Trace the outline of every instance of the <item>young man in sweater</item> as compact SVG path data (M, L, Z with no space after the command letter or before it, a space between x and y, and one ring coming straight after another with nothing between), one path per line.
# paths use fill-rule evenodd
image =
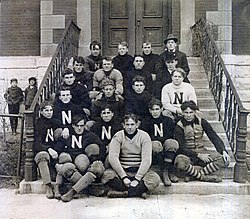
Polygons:
M151 115L142 121L141 128L148 133L151 138L152 142L153 152L153 163L159 165L162 172L162 179L165 186L170 186L172 182L178 182L178 178L174 174L174 170L172 162L176 152L179 147L177 142L174 138L174 128L175 124L171 118L162 115L163 108L162 104L160 100L154 98L150 102L148 106Z
M56 186L59 187L63 182L63 178L70 182L74 184L72 188L68 192L62 196L60 194L57 194L57 198L61 198L63 202L68 202L72 199L75 194L79 193L93 182L103 174L104 170L103 163L106 155L106 151L104 146L100 139L93 132L86 130L86 123L87 119L85 115L77 115L73 117L72 123L72 127L70 130L70 135L66 138L59 138L56 147L56 151L60 152L59 159L59 165L57 165L57 169L58 173L56 182Z
M130 115L125 115L123 122L123 130L117 132L112 139L110 143L109 152L109 161L112 169L107 169L104 173L102 178L102 182L110 186L114 190L108 191L108 197L112 198L119 197L145 197L144 195L148 190L152 190L158 186L160 182L160 177L154 172L149 169L151 165L152 159L152 143L150 138L148 134L143 131L138 129L139 124L137 116L133 114L128 114Z
M222 168L228 167L230 160L230 158L223 142L213 129L209 123L204 119L196 116L196 111L199 109L194 101L187 101L182 103L181 108L183 112L183 117L177 124L175 128L175 137L179 144L179 148L174 163L177 168L185 172L189 176L202 181L217 182L221 182L221 178L217 176L209 175ZM203 136L205 132L209 139L214 146L217 151L209 150L204 147ZM199 166L199 169L195 168L193 165Z
M50 199L54 197L54 194L52 189L51 180L51 171L55 173L55 166L58 157L58 153L55 148L57 139L61 136L64 137L68 137L69 133L69 129L62 129L62 125L61 122L53 117L53 106L51 102L46 101L40 104L40 118L37 120L35 128L35 137L34 150L35 156L34 160L38 166L39 170L42 180L46 187L46 197ZM59 191L55 191L56 194Z

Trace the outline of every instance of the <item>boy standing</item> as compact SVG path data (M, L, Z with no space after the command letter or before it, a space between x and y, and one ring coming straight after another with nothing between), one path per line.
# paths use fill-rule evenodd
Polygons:
M18 82L19 81L15 78L12 78L10 81L11 87L9 87L4 95L4 98L7 100L9 113L12 114L19 114L20 107L20 103L23 101L24 95L23 97L23 92L20 87L17 86ZM14 117L10 117L10 124L12 131L12 135L16 135L17 134L18 118Z
M29 86L25 89L24 94L25 92L25 110L29 109L37 92L37 81L35 77L31 77L27 80L29 81Z

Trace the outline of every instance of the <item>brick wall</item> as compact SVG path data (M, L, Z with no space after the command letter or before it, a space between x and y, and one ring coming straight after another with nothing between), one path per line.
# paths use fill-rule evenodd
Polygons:
M172 3L172 21L170 21L172 25L172 28L170 28L170 34L172 31L173 35L174 35L179 39L180 39L179 43L181 43L180 34L180 0L173 0Z
M234 0L233 3L233 33L232 35L233 39L233 43L232 47L233 51L233 54L238 55L250 55L250 40L249 36L250 30L250 23L249 25L250 17L250 1L248 0Z
M218 0L196 0L195 3L195 19L196 21L202 18L205 18L206 16L206 11L217 11L218 9Z
M23 56L27 55L32 56L40 55L40 1L36 0L1 0L0 25L1 32L0 39L0 56Z

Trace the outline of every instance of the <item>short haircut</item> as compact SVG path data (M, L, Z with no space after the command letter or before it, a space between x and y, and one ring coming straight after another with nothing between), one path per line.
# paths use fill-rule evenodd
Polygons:
M123 41L119 43L118 46L120 45L124 46L128 48L128 43L125 41Z
M191 108L190 109L195 111L198 110L199 110L199 109L195 102L191 100L190 101L186 101L182 103L181 108L182 111L186 110L187 108Z
M113 64L113 58L109 56L106 56L102 58L102 65L104 60L109 61L111 61Z
M135 60L135 58L139 57L143 59L144 61L144 57L142 55L138 54L134 54L134 59L132 60Z
M10 81L11 84L14 80L17 84L18 82L17 78L12 78Z
M153 98L149 103L148 105L149 109L153 109L153 106L156 105L160 107L161 109L163 106L162 102L158 99L157 98Z
M100 110L100 114L103 110L108 109L113 112L114 112L114 109L112 105L108 104L103 104L105 105L101 105Z
M88 120L86 115L82 114L78 114L78 115L73 116L72 121L72 125L77 125L77 123L78 123L83 120L84 120L85 124L87 121Z
M150 45L152 46L152 43L148 41L142 43L142 47L143 49L143 44Z
M43 101L40 105L40 111L41 111L47 107L47 106L51 106L53 109L54 106L52 102L50 101Z
M171 74L171 78L175 72L179 72L182 76L184 79L186 76L186 75L185 71L181 68L176 68Z
M145 86L146 84L146 82L144 77L136 75L132 80L132 84L133 86L135 82L143 82Z
M61 86L59 90L58 91L59 96L61 92L62 91L71 91L70 87L66 86Z
M68 68L67 69L66 68L62 74L62 77L66 76L64 75L74 74L73 70L72 70Z
M139 121L139 117L135 114L127 114L123 117L123 121L124 123L130 119L134 120L136 123Z
M84 58L81 56L76 56L78 57L74 57L73 64L75 64L75 62L81 63L84 64Z
M30 84L30 81L34 80L32 81L36 82L34 84L36 87L37 83L37 79L34 77L30 77L28 80Z
M108 79L104 79L101 83L102 90L105 86L112 85L115 89L115 85L113 80Z
M101 49L101 45L99 41L95 40L91 42L89 47L90 51L93 47L94 49L96 45L97 46L100 48L98 49Z

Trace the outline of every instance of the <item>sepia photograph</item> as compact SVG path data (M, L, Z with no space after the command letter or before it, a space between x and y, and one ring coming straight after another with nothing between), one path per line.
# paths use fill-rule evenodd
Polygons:
M128 219L224 219L248 219L250 214L250 39L250 0L34 0L0 0L0 217L6 219L109 219L113 218Z

